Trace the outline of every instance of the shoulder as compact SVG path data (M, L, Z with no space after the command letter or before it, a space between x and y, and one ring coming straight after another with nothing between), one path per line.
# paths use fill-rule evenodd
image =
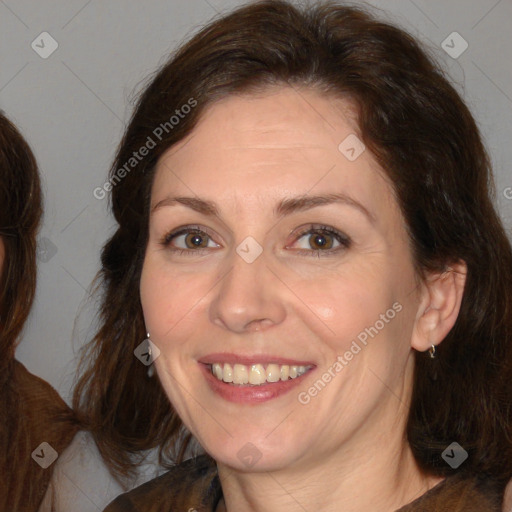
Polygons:
M86 431L79 431L72 442L65 451L61 454L56 462L50 490L46 498L47 502L52 502L55 511L95 512L102 510L115 498L128 490L154 478L163 472L164 468L158 465L158 456L156 451L148 452L140 466L134 480L121 481L112 475L102 457L91 434Z
M221 489L214 460L207 455L201 455L179 464L163 475L146 483L127 493L120 496L106 508L104 512L170 512L175 510L186 511L191 509L202 510L213 510L221 495Z
M453 476L448 477L439 484L413 502L399 509L397 512L401 512L449 510L451 512L501 512L502 496L499 490L499 486L491 479L484 477L470 477L457 474Z
M69 445L79 429L78 423L72 410L64 401L55 389L46 381L29 372L20 362L14 361L12 377L16 390L16 397L18 401L19 414L23 416L23 421L26 426L26 431L32 450L46 448L58 455Z
M52 503L47 509L61 511L71 510L82 512L95 512L102 509L117 496L126 490L110 473L102 459L92 437L88 432L80 431L76 435L72 442L56 461L49 492L45 498L45 503Z
M11 379L17 402L18 412L22 417L34 449L43 441L49 444L59 453L67 447L79 429L78 421L73 411L50 384L41 378L29 372L21 362L15 360L12 369Z
M11 360L8 365L1 390L2 394L2 406L9 411L9 421L2 424L1 443L0 472L2 476L0 484L0 507L3 511L2 503L17 504L6 508L20 510L36 510L47 490L54 468L54 462L70 443L78 430L78 426L74 413L50 384L28 371L25 366L16 360Z
M58 393L50 384L41 378L29 372L23 364L14 359L12 370L12 379L15 385L18 396L22 404L30 407L30 412L33 412L32 416L37 419L44 418L53 412L58 411L69 413L72 418L71 410Z

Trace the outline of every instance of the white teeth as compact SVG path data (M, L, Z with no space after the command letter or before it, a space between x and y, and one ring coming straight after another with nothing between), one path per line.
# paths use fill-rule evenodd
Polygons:
M266 373L266 380L269 382L278 382L280 379L280 370L279 365L275 364L270 364L267 366Z
M228 383L233 382L233 369L231 365L225 362L223 370L222 379L223 381Z
M255 385L285 381L299 377L308 371L311 368L307 366L298 366L280 365L273 363L268 364L266 367L260 363L248 366L240 364L236 364L232 366L228 363L214 363L211 367L212 373L218 380L239 385L244 385L248 384Z
M221 365L217 363L213 365L212 368L214 374L218 379L222 379L223 377L223 370Z
M261 364L255 364L251 366L249 374L249 383L255 385L263 384L266 380L266 372L264 368Z
M249 382L248 375L248 371L246 366L244 365L239 364L235 364L233 368L233 383L236 384L246 384Z

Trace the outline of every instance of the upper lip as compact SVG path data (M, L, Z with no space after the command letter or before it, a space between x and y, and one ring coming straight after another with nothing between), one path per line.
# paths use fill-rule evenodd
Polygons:
M299 360L268 354L264 354L244 355L232 353L212 353L200 358L198 361L204 364L225 363L232 364L240 364L248 366L255 364L272 364L296 366L316 366L313 362L309 361Z

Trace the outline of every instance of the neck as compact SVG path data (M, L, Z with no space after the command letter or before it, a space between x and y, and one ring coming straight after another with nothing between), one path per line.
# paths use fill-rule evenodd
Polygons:
M422 474L414 460L412 453L408 447L404 447L398 455L395 451L393 458L378 457L376 461L364 456L350 464L346 461L342 464L335 460L324 461L315 465L303 465L300 471L288 469L262 473L240 473L218 463L218 470L224 496L216 512L230 512L238 510L245 510L253 512L312 510L323 512L366 512L370 510L378 510L382 512L393 512L416 499L442 481L443 479ZM383 451L384 446L370 448Z

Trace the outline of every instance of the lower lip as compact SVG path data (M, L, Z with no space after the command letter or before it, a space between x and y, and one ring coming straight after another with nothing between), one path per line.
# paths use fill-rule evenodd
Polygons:
M289 392L303 382L303 377L310 374L313 369L308 370L306 373L293 379L258 385L236 385L222 381L212 374L210 366L199 362L202 371L211 389L225 400L236 403L244 403L253 404L265 402L279 397Z

